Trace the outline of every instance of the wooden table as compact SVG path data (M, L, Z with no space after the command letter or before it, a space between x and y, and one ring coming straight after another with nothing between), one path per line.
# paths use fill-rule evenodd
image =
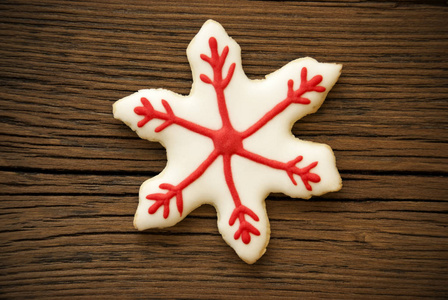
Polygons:
M263 1L117 1L5 0L0 3L1 153L0 298L192 298L296 298L407 299L448 297L448 183L447 179L448 137L448 8L445 1L328 1L281 2ZM294 124L293 133L303 139L329 144L334 150L344 185L342 191L307 200L293 199L280 194L271 194L266 202L272 233L267 253L254 265L246 265L223 240L217 230L215 210L210 206L202 206L176 226L162 230L136 231L132 225L140 183L162 171L166 163L165 150L161 145L140 139L126 126L112 117L112 103L140 89L161 87L183 94L190 92L191 75L185 52L186 46L208 18L218 20L242 47L243 67L250 78L259 79L298 57L311 56L322 62L338 62L344 65L342 76L319 111Z

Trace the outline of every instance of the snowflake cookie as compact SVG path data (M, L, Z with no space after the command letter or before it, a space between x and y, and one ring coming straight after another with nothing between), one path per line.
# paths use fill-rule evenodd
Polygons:
M177 223L202 204L212 204L217 210L218 228L223 238L246 263L253 263L264 254L269 240L270 228L264 201L269 193L277 192L298 198L305 198L339 190L341 186L341 179L335 164L335 159L330 146L299 140L292 135L291 128L295 121L317 110L340 75L341 65L319 63L310 57L294 60L262 80L251 80L245 74L242 67L240 47L226 32L219 23L209 20L204 24L187 49L187 55L192 69L193 83L190 95L184 96L162 89L149 89L141 90L116 102L114 106L114 117L121 120L134 130L143 139L160 142L167 150L167 166L160 174L144 182L141 186L139 194L139 203L133 223L138 230L167 227Z

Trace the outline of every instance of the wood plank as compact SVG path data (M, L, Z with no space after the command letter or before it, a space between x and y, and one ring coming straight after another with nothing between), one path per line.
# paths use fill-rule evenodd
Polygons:
M387 288L387 295L406 297L418 296L430 291L441 290L447 278L442 262L447 260L446 222L444 212L446 204L434 202L423 206L418 202L373 202L291 201L277 200L268 202L273 234L268 252L259 262L265 273L261 274L237 262L231 250L226 248L216 229L216 216L213 208L206 206L198 209L177 226L162 230L150 230L143 234L133 231L129 226L132 216L119 209L134 206L134 197L107 197L49 196L15 196L2 198L2 211L14 216L7 225L10 231L2 233L2 265L8 267L8 279L3 282L3 291L10 291L14 296L14 285L25 286L20 295L39 293L51 296L92 294L100 296L113 286L105 284L115 277L115 289L125 289L133 279L145 286L154 288L164 280L174 280L185 295L193 295L194 289L188 282L191 277L204 283L204 297L214 295L209 290L228 287L230 295L237 295L247 282L240 282L243 277L254 283L263 281L263 293L268 296L285 295L308 295L316 285L322 286L316 295L342 298L348 295L368 295L379 289ZM167 290L162 289L153 296L167 295ZM200 256L206 255L213 263L206 263ZM227 276L223 270L231 269L233 276ZM186 261L193 261L196 267L191 269ZM70 292L62 287L68 283L72 286ZM24 207L13 207L18 203L24 203ZM253 297L259 294L255 289ZM395 289L392 284L400 284ZM285 273L292 266L296 267Z

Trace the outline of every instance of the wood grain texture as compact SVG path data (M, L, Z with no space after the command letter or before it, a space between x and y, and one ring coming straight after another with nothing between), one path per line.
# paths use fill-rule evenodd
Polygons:
M442 299L448 297L448 168L448 8L445 1L299 1L119 1L5 0L0 3L0 123L0 298L11 299L36 298L54 299L69 298L237 298L416 299L423 298ZM165 151L161 145L141 140L127 127L112 117L111 106L117 100L139 89L163 87L187 95L191 85L191 73L185 53L186 47L206 19L218 20L242 47L243 67L250 78L262 78L295 58L309 56L323 62L338 62L344 65L342 76L319 111L294 124L293 133L301 138L328 144L334 149L344 184L342 191L305 201L274 193L266 200L272 233L267 253L254 265L245 265L223 241L216 227L216 213L211 206L202 206L173 228L137 232L132 225L140 183L163 170L166 163Z

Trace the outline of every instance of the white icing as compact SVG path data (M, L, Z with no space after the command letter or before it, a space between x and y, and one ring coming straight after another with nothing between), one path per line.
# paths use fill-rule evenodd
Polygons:
M206 203L213 205L218 213L218 228L224 239L245 262L252 263L262 256L266 249L270 234L269 224L264 201L270 192L280 192L292 197L305 198L339 190L341 186L341 179L336 167L334 156L329 146L300 140L294 137L291 132L292 124L307 114L315 112L323 102L328 92L338 79L341 69L340 65L319 63L310 57L294 60L262 80L250 80L244 73L241 63L241 51L239 45L229 37L221 25L209 19L188 46L187 55L193 72L193 83L190 95L184 96L162 89L141 90L116 102L114 106L114 116L127 124L142 138L162 143L166 148L168 162L166 168L158 175L144 182L140 190L139 203L134 222L135 227L140 230L174 225L199 206ZM183 190L183 212L181 216L177 210L175 198L171 199L169 217L163 218L163 206L153 214L149 214L148 210L156 201L146 199L147 194L166 193L159 185L165 183L177 185L196 169L214 149L214 144L211 139L174 124L157 133L154 130L165 121L154 119L139 128L136 124L144 118L134 112L134 107L141 106L141 97L147 98L155 109L162 112L166 111L162 104L162 99L167 101L176 116L198 124L209 129L218 130L222 125L215 93L212 85L205 83L198 77L203 73L213 79L213 72L209 64L200 58L200 54L210 55L209 38L213 36L218 42L219 54L227 44L230 50L223 68L223 78L232 63L237 63L232 80L225 90L226 102L232 126L239 131L244 131L285 98L288 90L287 83L289 79L294 79L294 90L299 88L301 68L306 67L308 71L308 80L318 73L324 77L319 86L323 86L327 89L323 93L309 92L302 96L311 100L310 105L292 104L255 133L244 140L243 144L245 149L264 157L286 163L301 155L304 159L296 165L301 169L318 160L318 164L312 171L320 176L321 180L317 183L310 182L312 191L306 189L299 176L295 176L298 185L293 184L285 171L271 168L233 154L231 161L232 173L236 188L242 203L258 215L260 221L255 221L246 215L247 220L261 232L259 236L251 235L250 244L243 243L241 238L235 239L234 234L238 227L238 220L233 226L229 226L229 218L235 208L234 202L225 179L223 169L223 157L219 156L197 180Z

